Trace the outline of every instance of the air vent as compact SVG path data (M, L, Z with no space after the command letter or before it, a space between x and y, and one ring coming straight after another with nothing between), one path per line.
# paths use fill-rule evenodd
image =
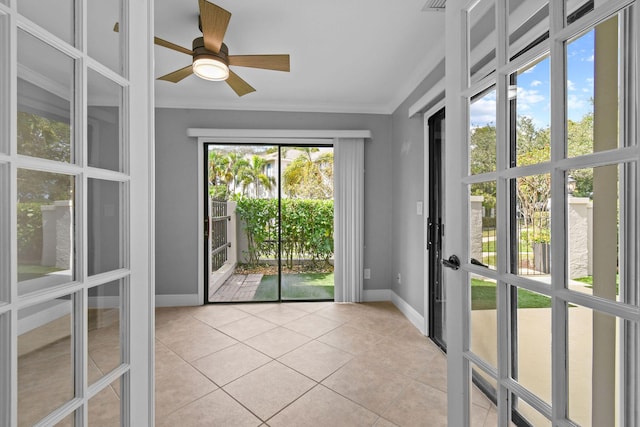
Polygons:
M422 11L429 12L444 12L445 10L446 0L428 0L427 2L422 9Z

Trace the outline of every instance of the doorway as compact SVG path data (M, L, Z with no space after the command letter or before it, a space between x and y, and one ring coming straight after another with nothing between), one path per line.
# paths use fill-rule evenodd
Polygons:
M321 301L334 300L333 246L333 145L221 144L204 144L205 234L203 250L205 254L206 301L210 303L231 302Z
M446 346L446 313L445 308L446 296L442 278L442 239L443 235L442 218L443 209L442 174L442 146L445 136L445 110L441 109L427 120L428 132L428 148L429 152L428 181L429 203L428 209L427 232L428 267L429 311L429 335L434 342L444 350Z

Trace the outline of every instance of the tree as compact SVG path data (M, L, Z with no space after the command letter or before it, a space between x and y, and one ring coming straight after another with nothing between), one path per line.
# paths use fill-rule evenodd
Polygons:
M593 112L589 112L578 122L567 120L568 157L573 157L592 153L594 148L593 129ZM576 181L576 187L573 195L577 197L590 197L593 190L593 169L581 169L571 171L571 175Z
M496 127L490 123L482 127L477 127L471 130L470 141L470 168L471 174L478 174L495 171L497 163L496 160ZM484 197L483 204L483 208L487 211L495 207L496 203L496 189L495 182L475 183L471 189L471 195L480 195Z
M253 155L247 165L239 170L240 180L243 186L245 196L248 191L249 186L253 185L255 196L258 199L260 187L263 187L265 190L270 191L275 183L275 179L266 175L264 171L267 161L263 158L256 155Z
M231 195L236 193L237 185L242 169L249 166L249 162L245 159L241 153L235 152L230 152L227 156L227 160L225 174L225 178L228 184L232 184L233 187L229 190Z
M70 137L71 133L69 124L53 120L33 114L24 112L18 112L17 128L18 150L20 154L67 163L71 161L71 148ZM17 179L18 202L52 203L57 200L69 200L73 199L74 180L72 176L33 170L19 169Z
M214 150L210 150L208 154L208 175L209 193L212 199L217 200L226 200L229 192L228 183L225 176L225 171L227 168L228 158L218 151Z
M303 153L298 156L292 163L288 165L283 174L283 189L286 195L291 198L325 199L329 199L333 197L333 153L329 152L323 153L314 160L311 155L311 148L306 147L304 148L299 148Z

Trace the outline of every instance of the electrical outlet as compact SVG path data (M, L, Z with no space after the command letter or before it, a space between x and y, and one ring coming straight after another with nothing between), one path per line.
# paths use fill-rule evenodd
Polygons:
M364 271L364 279L371 279L371 269L369 268L365 268Z
M401 284L402 282L401 273L399 273L398 272L397 277L396 279L398 284Z

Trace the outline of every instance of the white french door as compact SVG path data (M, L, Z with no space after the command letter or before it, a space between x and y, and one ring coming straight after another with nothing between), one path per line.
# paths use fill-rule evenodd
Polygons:
M475 402L469 386L473 382L496 401L498 425L573 426L639 426L640 302L638 235L639 89L638 81L640 5L635 1L558 1L480 0L447 2L447 18L445 186L444 257L457 256L446 270L449 425L471 425Z
M153 155L152 2L69 0L46 2L34 0L0 0L0 426L34 425L151 425L153 421L153 225L151 218Z

